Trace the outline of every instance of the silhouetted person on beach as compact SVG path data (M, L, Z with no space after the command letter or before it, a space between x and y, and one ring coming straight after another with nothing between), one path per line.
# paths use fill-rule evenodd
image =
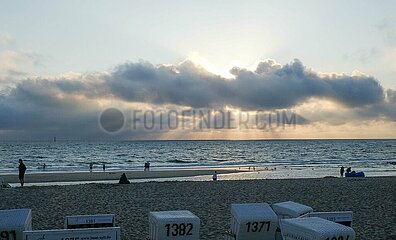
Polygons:
M345 172L343 165L340 169L340 176L343 177L344 176L344 172Z
M351 167L348 167L346 171L348 173L352 172L351 171Z
M119 183L120 184L130 184L130 182L127 178L126 174L124 173L123 173L120 178Z
M105 172L106 168L105 164L103 164L102 169L103 167L103 172Z
M92 161L89 165L90 172L92 172L93 168L93 165Z
M46 164L44 162L43 166L43 170L47 169L46 168Z
M150 166L150 162L145 162L144 165L144 171L149 171Z
M19 168L18 166L19 172L19 177L20 183L22 188L24 184L24 177L26 170L27 169L25 164L23 163L22 159L19 159Z

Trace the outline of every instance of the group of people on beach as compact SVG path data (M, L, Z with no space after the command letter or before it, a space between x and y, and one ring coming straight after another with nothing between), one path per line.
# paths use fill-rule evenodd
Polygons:
M343 177L344 177L345 169L343 165L340 169L340 176ZM352 167L348 167L346 170L346 173L352 173L350 172L354 173L356 171L352 171L351 168Z
M149 163L148 161L144 163L144 171L149 171L150 165L150 161Z
M24 176L27 168L22 159L19 159L19 164L18 168L19 172L19 180L22 188L24 185ZM129 181L124 173L121 177L119 183L129 183ZM150 167L150 163L149 162L145 162L144 167L144 171L148 171ZM344 177L345 169L343 165L340 169L340 176L343 177ZM217 171L215 171L212 177L213 181L217 181ZM348 173L355 172L351 170L351 166L346 169L346 173ZM93 165L92 161L89 165L90 172L92 172L93 168ZM104 163L102 166L103 171L107 170L106 169L106 167ZM44 163L43 169L45 169L45 165Z
M27 169L27 168L22 159L19 159L19 164L18 168L19 172L19 182L20 180L21 187L23 187L25 182L24 179L25 173ZM127 179L127 178L125 173L123 173L120 178L119 183L122 184L127 184L131 182ZM148 171L150 167L150 162L145 162L144 167L144 171ZM217 171L214 171L214 175L213 173L212 178L213 181L217 181L218 179L217 175ZM92 172L93 168L93 164L92 161L89 165L90 172ZM102 166L103 171L105 171L106 167L104 163ZM44 169L45 169L46 165L44 163L43 168ZM343 177L343 166L342 169L342 174L341 174Z
M93 170L93 165L94 165L92 161L89 165L89 169L91 173ZM102 169L104 173L106 170L106 166L104 162L102 165Z

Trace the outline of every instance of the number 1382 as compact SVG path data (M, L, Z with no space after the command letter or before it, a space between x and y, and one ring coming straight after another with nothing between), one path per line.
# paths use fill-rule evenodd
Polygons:
M167 236L188 236L192 235L193 224L191 223L182 223L178 224L177 223L173 224L167 224L165 225Z

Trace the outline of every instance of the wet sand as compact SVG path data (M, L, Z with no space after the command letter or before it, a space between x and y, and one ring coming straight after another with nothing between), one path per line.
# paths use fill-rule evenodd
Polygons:
M59 186L37 186L7 189L0 189L0 209L29 208L33 209L33 229L46 229L63 228L65 215L111 213L116 214L116 221L122 232L122 239L131 240L144 240L148 235L149 226L147 214L151 211L174 210L190 210L201 218L201 239L221 239L230 224L230 204L235 203L264 202L273 203L290 200L302 203L313 207L315 211L325 211L350 210L354 212L353 226L357 234L357 239L396 239L396 177L374 177L370 178L350 179L331 178L309 179L243 180L239 181L195 182L157 182L133 183L128 185L108 184L90 184Z
M164 178L189 177L207 175L212 175L215 170L220 174L243 172L249 171L247 169L227 168L203 168L201 169L177 169L140 171L136 170L116 171L111 171L105 172L101 171L87 172L59 172L37 173L27 173L25 176L25 183L66 182L98 181L106 181L119 180L121 173L126 173L128 179L149 179ZM18 174L0 174L8 183L19 183Z

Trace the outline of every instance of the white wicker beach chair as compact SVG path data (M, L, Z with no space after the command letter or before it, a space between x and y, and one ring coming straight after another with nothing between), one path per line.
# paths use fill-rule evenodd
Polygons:
M32 216L31 209L14 209L10 210L0 210L0 239L8 239L23 240L23 231L32 229Z
M280 220L280 224L283 240L302 240L300 239L309 240L355 240L355 233L352 228L317 217L312 217L310 218L306 218L284 219Z
M189 211L183 210L181 211L171 211L151 212L149 213L150 235L150 240L199 240L200 223L200 219L195 215Z
M269 204L265 203L249 203L245 204L231 204L231 213L232 217L231 222L231 230L228 235L228 239L243 240L274 240L278 226L278 218L274 211L271 208Z
M298 203L292 201L288 201L286 202L276 203L271 205L271 206L274 211L278 216L280 219L295 218L311 212L313 212L313 210L311 207Z
M335 212L313 212L305 214L306 215L301 216L302 218L311 217L318 217L334 222L347 226L352 227L353 213L352 211L337 211Z

